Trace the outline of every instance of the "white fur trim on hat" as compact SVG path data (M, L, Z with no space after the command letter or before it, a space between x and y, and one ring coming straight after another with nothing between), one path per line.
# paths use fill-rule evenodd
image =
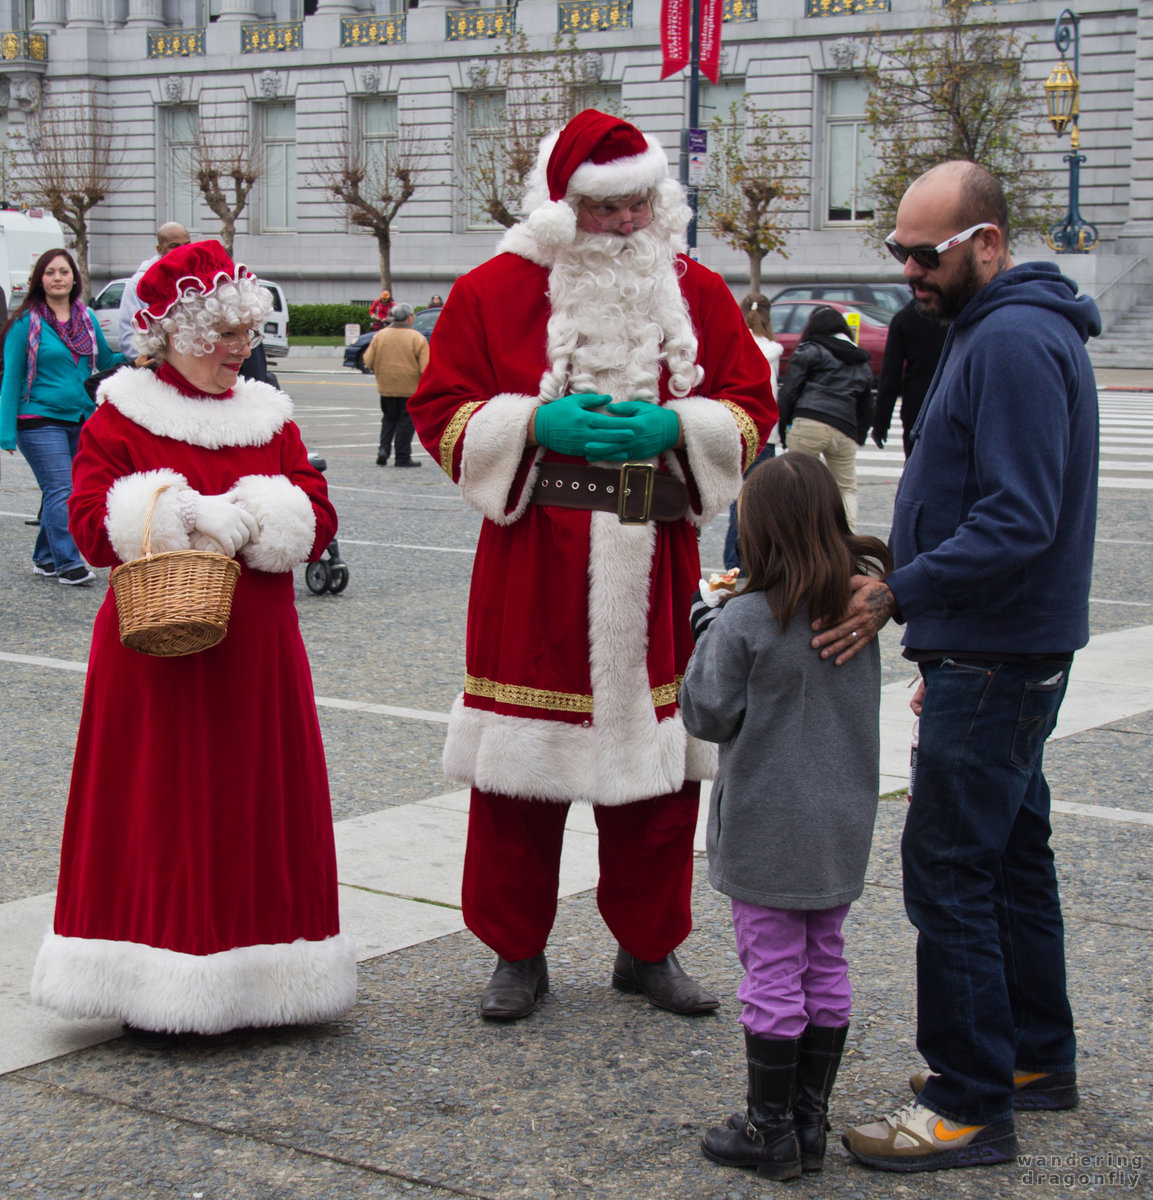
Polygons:
M316 515L311 502L304 490L283 476L252 475L240 478L228 494L229 498L255 518L260 530L259 538L242 548L241 555L251 569L272 573L288 572L309 558L316 535Z
M642 192L646 192L660 184L669 175L669 160L659 141L644 134L647 149L643 153L601 164L587 161L574 171L570 178L566 196L571 198L589 197L601 200L626 197Z

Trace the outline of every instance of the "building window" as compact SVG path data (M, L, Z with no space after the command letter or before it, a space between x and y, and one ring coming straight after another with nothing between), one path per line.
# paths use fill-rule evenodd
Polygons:
M162 158L163 170L159 223L175 221L189 229L197 228L200 223L201 196L194 175L195 149L199 131L198 108L194 105L182 105L161 109L162 133L164 146Z
M389 163L395 152L398 133L398 116L397 101L395 97L363 99L357 103L357 127L356 134L363 163L367 173L367 178L385 180L388 176Z
M486 209L487 202L495 195L508 195L520 189L510 183L507 145L508 133L505 118L505 95L503 91L472 91L462 95L463 113L462 177L464 181L465 227L469 230L493 229L500 227ZM513 202L520 202L519 194L513 197Z
M827 209L825 220L829 223L865 222L873 218L873 202L869 189L869 182L876 169L874 149L865 124L866 81L857 77L838 77L825 80L825 140Z
M260 105L265 159L265 170L262 192L261 226L263 231L278 231L293 230L296 222L296 201L297 179L295 109L291 102Z

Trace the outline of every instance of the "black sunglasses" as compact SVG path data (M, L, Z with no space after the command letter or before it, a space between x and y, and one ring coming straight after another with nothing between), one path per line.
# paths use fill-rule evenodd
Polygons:
M895 240L895 231L884 240L884 244L896 261L904 265L910 257L920 266L926 270L936 270L940 264L940 255L947 250L968 240L985 228L998 228L994 223L979 223L962 232L947 239L937 246L906 247Z

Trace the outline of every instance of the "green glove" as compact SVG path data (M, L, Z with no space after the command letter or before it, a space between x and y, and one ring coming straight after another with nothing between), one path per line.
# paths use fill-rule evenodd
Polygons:
M534 431L537 442L544 447L572 456L587 457L590 444L620 452L632 439L633 433L626 423L601 411L611 403L611 396L585 393L565 396L540 406L535 411Z
M606 412L621 420L622 424L631 431L631 438L627 445L616 451L602 456L606 461L625 461L631 459L647 459L675 446L681 435L680 421L676 413L653 402L642 400L632 400L608 405Z

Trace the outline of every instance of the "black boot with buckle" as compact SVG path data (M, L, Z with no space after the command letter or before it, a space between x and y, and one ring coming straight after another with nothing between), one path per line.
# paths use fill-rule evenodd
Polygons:
M748 1082L747 1105L743 1126L733 1129L732 1122L709 1129L702 1140L702 1152L710 1160L726 1165L756 1169L761 1177L777 1180L794 1179L802 1174L801 1152L796 1130L793 1105L800 1038L780 1039L758 1037L745 1030Z

